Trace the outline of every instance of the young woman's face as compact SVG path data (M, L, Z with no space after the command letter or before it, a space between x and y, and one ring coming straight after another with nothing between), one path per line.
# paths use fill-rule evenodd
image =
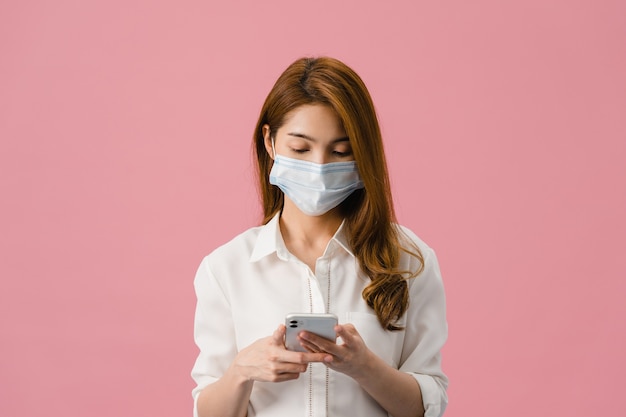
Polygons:
M354 161L352 150L347 136L339 118L331 107L321 104L313 104L300 106L287 114L284 124L275 132L271 132L268 125L263 126L263 132L267 151L273 159L272 141L271 137L274 136L274 147L276 154L292 158L323 164L333 162Z

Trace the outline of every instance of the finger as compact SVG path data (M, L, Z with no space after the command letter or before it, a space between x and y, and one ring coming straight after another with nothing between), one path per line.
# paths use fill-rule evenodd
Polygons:
M283 382L298 379L300 375L299 371L294 373L288 373L274 374L270 376L269 376L264 380L271 382Z
M301 346L307 350L308 352L315 353L321 353L322 351L319 346L300 337L299 341Z
M286 329L285 325L281 323L278 327L274 332L272 336L273 342L277 345L284 346L284 340Z
M303 332L299 335L298 339L302 346L310 351L315 352L324 352L329 353L334 355L338 353L340 347L334 342L309 332Z
M324 362L326 358L327 354L323 352L319 353L309 352L296 352L285 350L281 355L279 359L282 362L287 362L299 364L306 364L314 362Z
M357 342L360 337L359 333L353 325L348 324L346 325L338 325L334 328L338 337L341 337L343 343L349 346Z
M341 351L343 348L342 346L335 344L325 339L321 339L324 341L324 345L320 346L314 343L312 343L304 339L300 339L301 345L306 349L311 352L320 352L324 354L323 359L323 363L329 364L336 361L336 359L340 358L342 354Z
M345 344L349 344L350 337L351 337L346 330L345 326L341 325L337 325L335 328L335 331L337 335L337 337L340 337L344 343Z
M303 367L303 365L296 365L300 368L298 368L294 365L288 367L286 366L277 366L279 365L260 370L260 372L255 379L260 381L273 382L280 382L284 381L291 380L298 378L300 374L306 370Z
M330 351L330 349L326 351L322 350L320 353L320 347L307 341L303 339L300 342L303 347L313 354L320 358L319 362L322 362L328 364L333 362L337 359L336 353ZM337 345L332 344L334 345L331 346L338 349Z
M284 362L274 368L275 373L279 374L290 373L302 373L307 371L308 365L307 363L303 364L297 363L290 363Z

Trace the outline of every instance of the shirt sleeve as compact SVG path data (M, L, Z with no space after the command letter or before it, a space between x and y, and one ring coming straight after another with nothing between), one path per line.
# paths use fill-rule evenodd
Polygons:
M210 256L204 258L199 267L195 277L194 284L197 300L194 324L194 340L200 351L192 370L191 375L197 385L192 392L194 403L194 417L197 416L197 397L203 388L219 379L230 365L237 353L234 330L230 306L227 298L220 284L212 272L210 266Z
M417 381L420 386L425 412L425 417L439 417L443 415L448 402L447 395L448 378L441 370L441 350L447 338L446 304L443 284L437 259L433 250L421 242L415 235L408 235L418 240L420 249L424 258L424 269L421 274L409 281L410 302L407 314L405 339L404 340L400 370L411 374Z

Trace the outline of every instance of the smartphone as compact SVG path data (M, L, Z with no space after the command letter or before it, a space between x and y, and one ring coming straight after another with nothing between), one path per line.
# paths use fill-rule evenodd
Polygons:
M291 313L286 316L285 321L286 328L285 345L288 350L306 352L297 339L297 335L304 330L315 334L334 342L336 341L336 334L334 328L338 322L337 316L333 314L313 313Z

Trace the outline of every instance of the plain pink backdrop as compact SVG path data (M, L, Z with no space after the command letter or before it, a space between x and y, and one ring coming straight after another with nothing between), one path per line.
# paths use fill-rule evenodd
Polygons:
M351 64L369 86L381 119L399 219L438 251L448 295L450 338L444 352L444 366L451 379L447 417L544 415L577 417L625 415L623 374L626 369L626 220L626 3L618 0L434 1L231 1L56 1L0 2L0 416L191 416L191 368L197 352L191 335L195 300L191 280L203 255L260 220L251 161L251 135L263 99L282 70L299 56L328 54Z

